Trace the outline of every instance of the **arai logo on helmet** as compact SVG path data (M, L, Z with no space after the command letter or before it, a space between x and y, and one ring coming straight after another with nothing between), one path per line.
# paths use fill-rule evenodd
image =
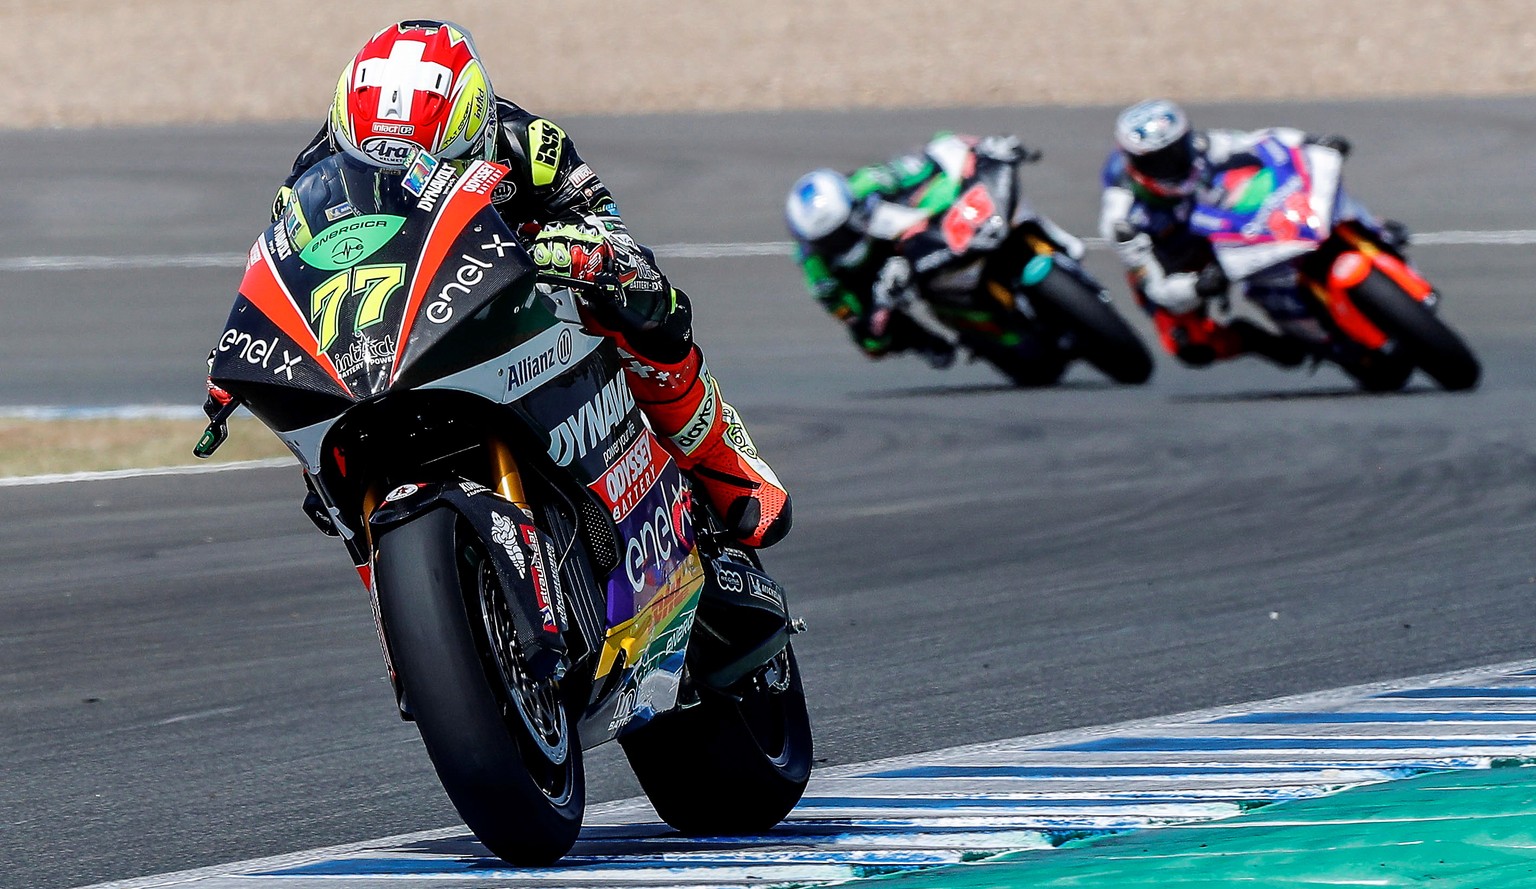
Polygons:
M375 137L363 140L359 147L365 155L384 165L391 166L404 166L419 146L412 142L401 139L382 137Z

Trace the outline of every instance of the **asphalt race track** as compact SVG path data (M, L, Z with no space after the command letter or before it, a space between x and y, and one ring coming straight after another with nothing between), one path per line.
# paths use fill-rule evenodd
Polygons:
M1443 395L1421 377L1401 396L1360 396L1338 371L1282 372L1251 358L1200 373L1162 360L1147 388L1114 388L1084 367L1053 391L1012 391L980 364L935 373L915 360L864 361L805 294L786 255L661 258L672 279L693 295L710 364L796 498L796 532L768 557L812 631L799 641L822 759L833 764L1531 657L1536 629L1536 566L1529 548L1536 519L1536 311L1529 246L1423 245L1414 257L1447 298L1444 313L1484 360L1484 385L1473 394ZM270 470L0 489L0 886L68 887L457 823L412 727L396 720L363 593L339 546L315 533L300 513L297 471ZM242 254L264 222L273 187L312 127L0 133L8 190L0 217L0 405L198 402L203 359L232 301L238 267L40 269L36 257ZM1019 133L1047 156L1028 176L1035 203L1072 231L1091 235L1112 109L1026 109L572 119L562 122L616 195L637 238L656 245L779 243L781 194L798 173L820 164L846 168L917 142L936 128ZM1196 107L1197 124L1287 124L1352 137L1348 182L1366 204L1423 232L1533 230L1535 100ZM593 752L592 800L636 793L615 748ZM1090 264L1128 308L1111 256L1100 251Z

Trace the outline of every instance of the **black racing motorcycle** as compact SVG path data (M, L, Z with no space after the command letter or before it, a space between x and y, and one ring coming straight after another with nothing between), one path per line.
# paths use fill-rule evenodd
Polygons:
M960 343L1022 386L1054 385L1070 363L1081 358L1120 384L1142 384L1151 377L1153 358L1135 332L1114 308L1107 291L1073 255L1082 255L1079 242L1032 207L1021 191L1018 160L1007 160L976 151L969 138L951 136L927 147L941 171L902 202L879 204L871 221L871 235L899 242L899 251L911 262L923 300L936 320L957 333ZM1027 152L1020 161L1036 161L1040 155Z
M416 723L441 782L471 831L497 856L522 866L554 863L574 844L585 808L582 750L617 738L658 814L684 833L757 832L777 824L799 800L809 776L812 741L784 591L764 570L756 552L735 542L652 433L627 386L614 345L582 329L573 282L543 276L492 206L490 195L508 170L492 162L448 163L422 153L404 172L379 170L338 155L316 165L297 182L288 210L252 245L237 300L211 357L210 380L233 397L205 405L211 421L194 453L209 457L227 435L226 419L242 404L273 430L302 462L316 524L345 543L367 590L400 716Z

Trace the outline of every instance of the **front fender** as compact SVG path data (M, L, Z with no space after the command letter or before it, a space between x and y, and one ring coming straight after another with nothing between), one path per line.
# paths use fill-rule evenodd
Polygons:
M566 644L562 635L569 625L553 545L525 511L476 482L462 481L402 485L391 491L368 519L374 541L382 540L389 530L434 509L448 509L458 513L481 541L507 599L517 642L529 672L536 680L563 673L568 664Z

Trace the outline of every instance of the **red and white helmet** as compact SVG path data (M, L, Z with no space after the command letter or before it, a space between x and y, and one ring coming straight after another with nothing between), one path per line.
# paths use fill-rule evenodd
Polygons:
M389 167L404 167L418 148L445 159L487 156L494 129L494 94L469 34L452 23L432 20L411 20L385 27L368 41L343 72L337 86L328 126L330 136L337 149L371 164Z

